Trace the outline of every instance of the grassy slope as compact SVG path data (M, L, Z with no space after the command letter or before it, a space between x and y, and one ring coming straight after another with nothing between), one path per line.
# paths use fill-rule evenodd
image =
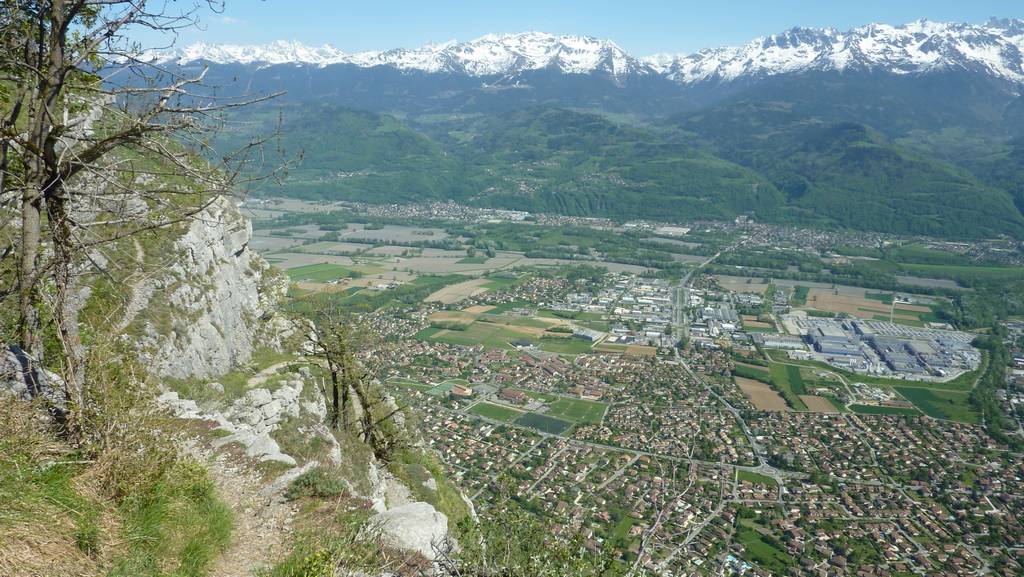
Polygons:
M0 503L0 535L0 574L21 574L35 566L52 574L74 574L143 577L173 575L177 577L204 576L210 563L228 543L232 529L231 511L215 496L214 487L203 467L191 460L174 458L167 448L154 443L101 450L98 454L75 452L42 426L31 408L21 403L0 403Z

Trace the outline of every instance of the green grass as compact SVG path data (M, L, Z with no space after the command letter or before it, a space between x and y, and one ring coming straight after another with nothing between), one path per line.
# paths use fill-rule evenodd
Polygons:
M269 348L263 347L254 352L250 362L243 368L236 368L215 379L201 379L197 378L179 379L164 379L165 383L184 398L192 399L201 403L217 401L232 401L242 397L248 389L248 381L257 372L276 363L293 360L298 364L304 364L291 354L285 353L280 353ZM276 379L272 375L262 387L273 388ZM209 386L214 381L220 383L223 387L223 392L217 391Z
M795 306L802 306L806 304L807 299L809 292L809 287L799 285L794 288L793 294L790 300L791 304Z
M573 423L563 420L536 413L527 413L514 420L516 424L536 429L540 431L552 434L561 434L571 428Z
M233 528L233 521L230 509L216 498L214 487L204 468L196 463L183 462L173 468L149 492L129 497L121 508L122 522L120 530L123 540L130 545L127 554L116 561L109 577L164 577L166 566L177 565L173 577L201 577L207 574L207 567L228 544Z
M414 338L420 340L430 340L439 332L444 329L435 326L431 326L418 331L414 336Z
M756 380L767 384L771 384L771 376L768 371L756 368L738 364L735 364L733 371L733 375L741 377Z
M893 300L893 295L890 293L866 292L865 294L865 298L871 300L875 300L885 304L892 304Z
M426 393L430 395L440 397L447 395L454 387L456 383L448 382L444 382L430 388Z
M782 575L790 574L787 569L796 565L796 560L786 552L771 543L760 533L751 527L741 526L737 533L737 539L744 547L746 551L744 557L748 560L767 569L773 574Z
M495 276L491 276L486 283L481 286L491 291L497 291L518 285L522 281L517 277L507 277L509 278Z
M878 415L904 415L917 416L921 414L917 409L913 408L894 407L870 405L852 404L847 408L856 413Z
M770 487L776 485L776 481L772 478L768 476L754 472L743 470L737 470L737 479L740 481L744 481L756 484L762 484L767 485Z
M591 401L580 399L575 399L562 397L550 403L548 410L545 414L551 416L577 422L588 423L599 423L604 416L607 406L605 403Z
M481 402L472 406L469 410L469 412L488 418L504 422L511 422L525 413L522 411L486 402Z
M928 389L915 387L898 387L894 388L923 412L931 417L970 423L979 423L979 414L969 405L969 392Z
M797 395L806 393L806 389L799 371L799 367L774 363L770 366L771 384L794 410L805 411L808 409L805 403Z
M579 338L570 337L568 338L543 338L538 341L540 349L553 353L574 355L587 353L591 351L593 343Z
M483 264L487 262L490 257L484 256L477 256L469 257L467 256L457 261L456 264Z
M448 517L450 527L454 527L461 521L469 517L470 510L458 489L452 485L445 474L442 466L432 454L421 450L409 449L396 452L388 466L389 470L411 490L414 500L428 502ZM436 482L436 489L431 488ZM435 483L429 483L431 478Z
M326 263L319 263L292 268L285 271L289 278L294 281L325 282L336 280L347 277L362 276L362 273L341 265Z
M489 348L501 348L508 349L512 348L509 342L517 339L528 338L522 333L514 331L494 323L474 322L465 329L457 331L446 331L438 330L431 332L420 331L416 336L421 339L450 344L469 346L482 345Z
M431 385L416 381L400 377L392 377L387 379L386 383L403 388L409 388L425 392L435 388Z

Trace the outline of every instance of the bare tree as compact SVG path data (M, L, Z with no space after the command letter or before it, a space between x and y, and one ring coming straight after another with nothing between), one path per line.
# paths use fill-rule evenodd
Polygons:
M47 359L47 364L59 370L64 382L70 433L80 435L86 358L79 329L79 277L85 273L104 274L100 256L105 246L146 231L172 226L198 217L223 195L232 194L250 177L264 140L251 141L229 154L215 150L210 137L223 127L228 110L270 98L223 98L202 84L206 71L187 77L155 63L130 36L140 29L172 42L180 29L197 25L201 10L222 8L217 0L194 0L190 3L138 0L0 0L0 176L0 205L20 224L11 246L0 247L0 258L17 255L17 289L17 342L27 355L26 378L32 380L43 359L44 320L50 320L60 349L56 359Z
M363 318L344 312L329 302L311 306L304 316L296 319L297 332L305 336L305 352L324 366L330 377L331 425L335 430L353 430L371 447L378 458L386 460L404 440L402 436L389 429L395 416L405 409L401 405L389 403L379 388L372 385L373 362L382 353L379 340ZM358 421L352 424L349 418L350 409L357 409Z

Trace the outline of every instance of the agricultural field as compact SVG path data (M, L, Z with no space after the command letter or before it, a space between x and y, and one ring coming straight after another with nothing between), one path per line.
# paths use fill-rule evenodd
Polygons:
M794 410L808 410L807 405L801 400L800 395L804 395L808 392L800 372L800 368L796 366L773 363L770 368L771 384L779 391L781 395Z
M469 412L484 417L504 422L511 422L525 413L525 412L504 406L486 402L479 402L468 409Z
M883 300L884 296L874 292L869 295L864 289L857 292L846 291L842 292L830 289L812 288L808 292L805 304L806 308L838 314L842 313L861 318L890 321L922 327L924 322L936 320L930 307L903 303L892 304L891 296L888 303Z
M294 251L303 253L316 254L353 253L362 253L371 249L372 245L353 243L322 241L297 247Z
M969 393L964 391L955 391L914 387L902 387L896 386L897 392L908 400L924 413L931 417L970 423L979 423L979 415L969 404Z
M769 385L761 381L739 376L733 376L736 383L757 409L769 411L786 411L790 410L785 400Z
M416 336L420 339L466 346L481 345L492 348L512 349L512 341L526 339L539 348L552 353L574 355L592 351L592 343L583 339L573 338L569 332L552 332L552 330L561 327L563 331L567 329L569 322L562 319L553 318L508 316L495 314L499 308L492 308L489 313L477 314L468 311L442 311L434 313L429 317L432 324L431 330L420 331Z
M433 293L423 300L426 302L438 302L442 304L451 304L456 303L487 291L486 285L487 279L478 278L447 286Z
M850 404L847 408L856 413L875 415L903 415L916 416L922 414L915 408L910 408L874 405Z
M477 315L463 311L438 311L428 315L428 320L432 326L443 328L459 330L464 330L477 320Z
M284 272L294 281L302 281L322 283L363 275L352 268L340 265L327 263L321 263L302 266L288 269Z
M799 395L800 400L806 405L809 411L823 413L838 413L839 411L828 398L822 396L812 395Z
M746 277L722 275L716 275L716 279L721 286L728 291L746 293L764 294L770 285L770 283L759 277Z

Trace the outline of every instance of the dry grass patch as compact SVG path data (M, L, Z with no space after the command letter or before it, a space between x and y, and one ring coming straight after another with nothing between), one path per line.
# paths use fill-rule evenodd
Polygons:
M799 395L800 399L805 403L811 412L828 413L837 413L839 412L829 399L825 397L814 395Z
M656 356L657 350L655 347L643 345L628 345L625 350L626 354L634 356L651 357Z
M811 288L805 305L809 308L837 313L845 313L855 317L870 318L876 315L888 315L890 311L890 306L875 300L865 298L863 294L858 295L841 292L837 295L832 289Z
M736 383L757 409L771 411L788 412L789 408L784 399L773 389L768 385L759 381L742 377L734 377Z
M479 278L462 282L439 289L424 299L424 302L439 302L443 304L453 304L487 291L484 287L489 281L489 279Z

